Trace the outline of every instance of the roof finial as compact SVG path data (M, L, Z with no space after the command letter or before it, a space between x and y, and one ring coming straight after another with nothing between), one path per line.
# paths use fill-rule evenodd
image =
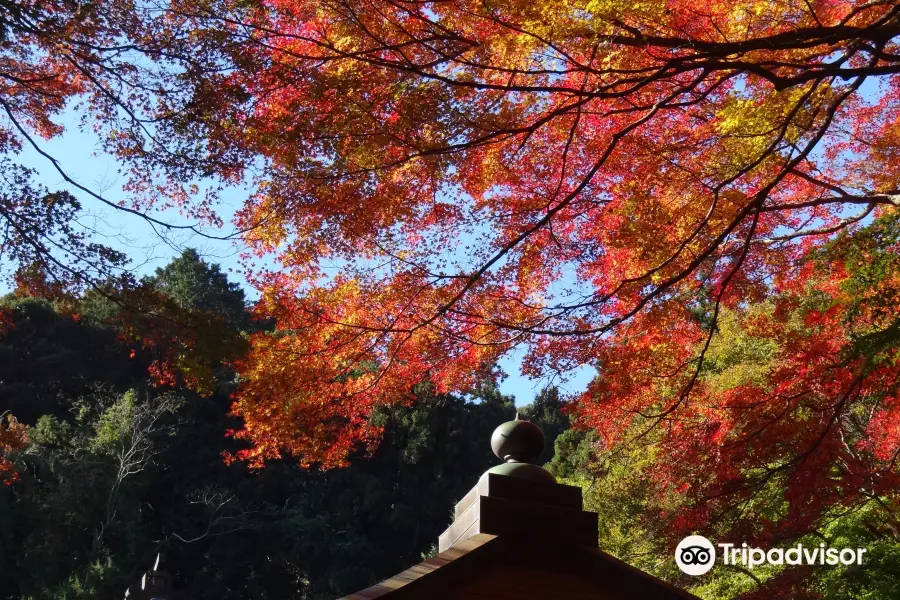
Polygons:
M491 440L491 446L495 455L507 463L493 468L489 472L546 483L555 483L555 478L543 468L528 463L541 455L545 447L545 437L540 428L532 422L522 420L517 412L515 419L502 424L494 430Z

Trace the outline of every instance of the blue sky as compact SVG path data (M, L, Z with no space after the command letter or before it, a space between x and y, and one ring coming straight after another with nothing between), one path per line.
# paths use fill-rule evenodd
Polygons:
M106 206L65 182L49 161L29 147L17 158L20 163L37 171L38 181L51 190L67 189L81 200L85 214L82 224L93 230L110 245L126 252L133 260L132 268L140 275L147 274L164 265L185 247L195 247L208 261L220 264L232 280L243 284L238 257L241 247L231 242L210 240L201 236L179 233L163 239L143 220ZM123 198L122 186L124 179L114 158L102 152L94 133L80 130L78 115L70 110L57 120L67 128L63 135L48 141L39 141L42 150L56 158L65 172L80 184L113 201ZM507 376L500 385L501 392L515 396L517 406L530 403L539 389L549 383L556 383L564 393L575 393L583 390L597 372L591 367L585 366L570 374L567 380L533 379L521 375L520 368L525 349L521 348L502 360L500 365ZM226 222L224 232L230 231L229 218L247 195L244 189L237 188L227 191L218 212ZM9 275L9 265L0 263L0 293L8 291L5 275ZM178 215L162 213L162 221L188 223ZM253 291L245 286L250 297L254 297Z

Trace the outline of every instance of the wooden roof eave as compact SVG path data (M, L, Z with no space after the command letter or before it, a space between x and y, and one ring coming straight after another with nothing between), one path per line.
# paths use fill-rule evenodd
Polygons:
M427 559L380 583L346 596L340 600L368 600L390 596L390 600L400 600L411 598L434 597L446 591L449 584L470 578L492 563L491 556L500 547L495 541L498 536L487 534L478 534L431 558Z
M451 598L454 592L501 563L529 565L535 567L546 566L584 578L603 590L621 597L638 598L642 600L699 600L695 596L648 574L596 548L569 546L533 546L515 538L485 534L479 534L380 583L345 597L340 600L370 600L385 597L391 600ZM540 548L548 552L541 556Z

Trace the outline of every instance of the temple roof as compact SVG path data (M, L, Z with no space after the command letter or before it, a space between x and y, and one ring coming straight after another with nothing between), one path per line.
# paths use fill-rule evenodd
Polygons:
M439 554L375 585L347 596L342 600L403 599L454 600L553 600L562 598L574 600L698 600L694 596L635 568L598 549L598 515L582 509L582 490L577 487L557 484L551 474L524 461L539 454L544 441L539 429L529 423L516 420L499 426L492 441L493 451L507 463L490 469L455 507L455 520L439 538Z

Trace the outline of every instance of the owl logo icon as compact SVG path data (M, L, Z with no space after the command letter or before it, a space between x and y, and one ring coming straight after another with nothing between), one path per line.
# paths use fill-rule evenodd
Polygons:
M675 557L676 563L680 570L688 575L697 576L705 574L714 566L715 560L715 549L713 545L707 538L697 535L693 535L685 538L677 545L675 552Z

